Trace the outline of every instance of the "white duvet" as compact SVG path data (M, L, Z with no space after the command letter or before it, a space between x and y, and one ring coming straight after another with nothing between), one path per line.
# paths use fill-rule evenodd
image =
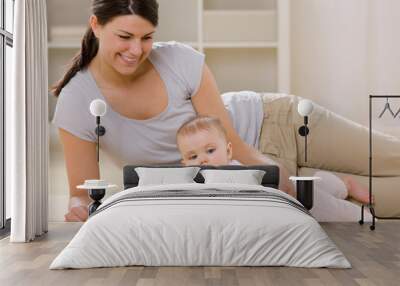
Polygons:
M297 203L293 198L275 189L252 185L212 184L193 184L135 187L116 194L105 200L98 210L81 228L72 240L50 265L50 269L108 267L134 265L157 266L192 266L196 265L233 266L283 266L349 268L350 264L312 216L285 201ZM129 199L129 197L157 191L165 192L176 190L206 193L210 191L217 192L235 192L244 191L245 196L238 197L232 196L222 197L204 196L200 197L182 196L151 198L139 198ZM246 197L246 190L263 191L273 199L267 199L260 197Z

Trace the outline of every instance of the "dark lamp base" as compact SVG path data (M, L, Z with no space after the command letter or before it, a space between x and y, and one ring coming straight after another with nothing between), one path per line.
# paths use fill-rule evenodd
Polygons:
M313 181L311 180L297 180L296 182L297 200L302 203L305 208L309 210L313 207Z
M96 211L99 206L101 205L101 201L100 201L105 195L106 190L104 189L89 189L89 197L94 200L89 206L89 216Z

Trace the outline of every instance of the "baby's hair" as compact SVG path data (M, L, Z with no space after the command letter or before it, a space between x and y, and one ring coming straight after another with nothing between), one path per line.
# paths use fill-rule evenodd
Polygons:
M183 124L178 130L177 133L177 139L181 136L191 135L203 130L207 130L215 129L227 142L227 136L226 131L221 122L218 118L203 116L198 116Z

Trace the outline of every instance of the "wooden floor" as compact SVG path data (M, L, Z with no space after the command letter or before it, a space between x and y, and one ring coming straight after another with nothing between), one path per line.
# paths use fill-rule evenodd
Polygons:
M169 286L190 285L253 285L257 286L266 285L377 285L400 285L400 221L379 221L374 232L369 230L368 225L360 226L356 223L328 224L322 224L327 233L343 252L354 268L348 270L328 269L312 269L281 267L132 267L77 270L48 270L49 264L73 236L80 227L80 223L64 223L50 224L50 230L48 234L32 243L26 244L10 244L7 238L0 241L0 286L35 285L66 285L71 286L104 285L165 285Z

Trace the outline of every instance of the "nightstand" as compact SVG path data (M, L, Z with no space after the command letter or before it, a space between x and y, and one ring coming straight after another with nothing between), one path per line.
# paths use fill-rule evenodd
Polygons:
M295 182L296 180L296 194L297 200L303 204L303 206L309 210L313 207L313 186L314 180L318 180L322 178L318 177L300 177L292 176L288 179Z
M97 209L101 204L101 200L105 195L107 189L117 187L117 185L107 183L105 180L85 180L85 184L77 186L78 189L84 189L88 190L89 197L94 201L89 205L88 210L89 216L97 210Z

